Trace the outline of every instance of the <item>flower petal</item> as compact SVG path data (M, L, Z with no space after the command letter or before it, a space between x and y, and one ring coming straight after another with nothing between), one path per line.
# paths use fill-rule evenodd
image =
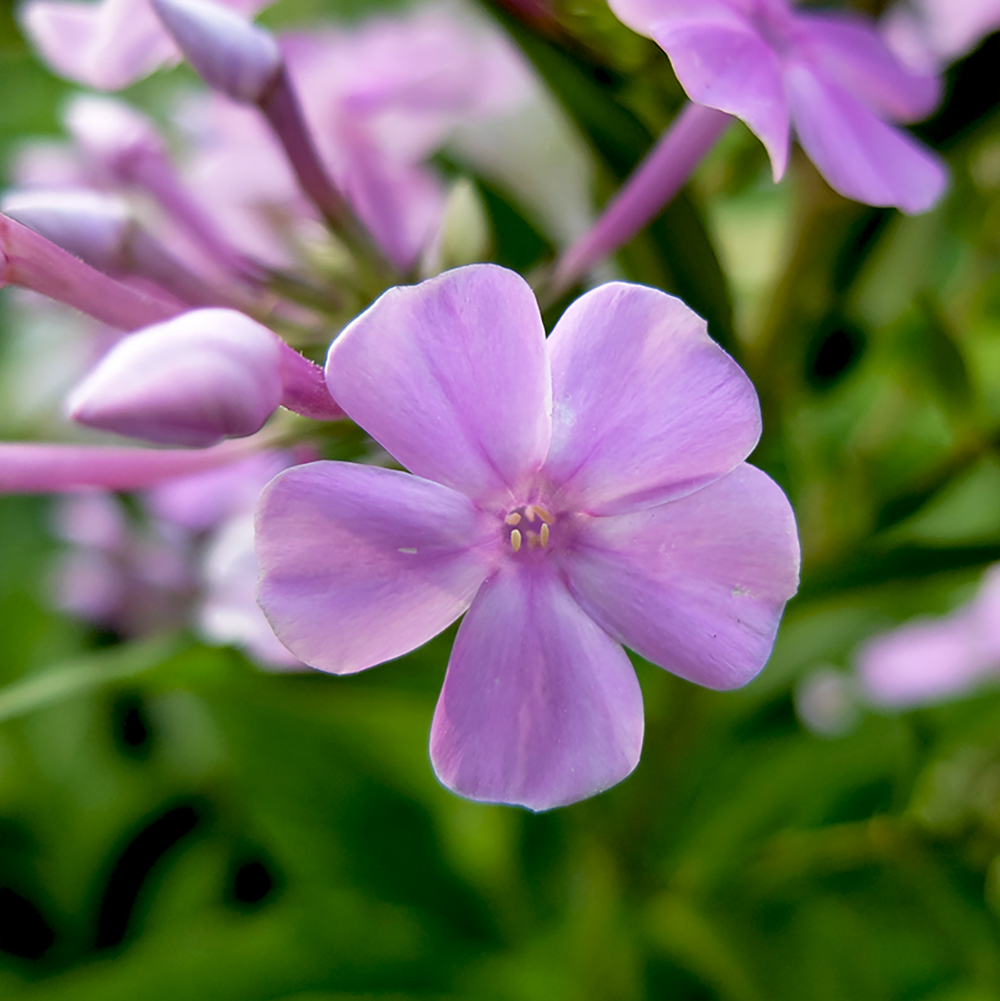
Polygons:
M803 13L799 17L799 49L817 69L833 79L881 117L895 121L917 121L926 117L940 102L942 88L940 78L932 74L918 74L907 68L889 49L872 25L854 16L843 13Z
M278 637L300 660L322 670L340 674L356 672L401 655L421 645L457 618L467 607L495 561L501 534L465 497L443 486L396 471L337 462L319 462L293 468L277 476L263 492L257 513L257 542L261 576L257 597Z
M72 2L68 0L32 0L23 8L22 21L26 33L50 67L68 79L100 89L118 90L147 75L163 63L178 60L177 51L148 4L126 0L102 0L98 3Z
M430 748L434 768L444 785L474 800L515 804L539 811L571 803L604 790L627 776L638 762L643 734L642 696L635 673L624 651L582 611L555 574L507 566L482 587L459 629L432 725Z
M626 515L593 519L581 532L577 549L564 563L570 590L587 612L612 635L649 660L690 681L720 690L744 685L760 671L770 654L783 606L795 592L798 580L799 550L793 513L783 491L761 471L744 463L727 476L682 499Z
M739 117L763 143L770 157L774 179L779 181L786 169L790 138L789 110L782 83L780 59L774 50L746 20L727 11L724 17L689 15L656 22L650 28L651 36L669 56L678 79L692 101Z
M679 300L652 288L611 282L584 295L568 308L549 339L553 379L553 424L551 449L545 473L571 495L576 506L591 513L609 514L655 504L687 492L730 471L750 453L760 435L760 414L754 387L736 363L708 337L706 323Z
M963 616L940 619L917 619L867 641L858 652L856 669L863 694L872 704L899 709L935 704L968 692L987 677L996 674L996 662L983 657L975 645L969 624Z
M330 349L326 375L333 397L348 414L412 472L475 497L506 490L542 464L550 439L551 386L542 321L529 285L515 273L493 265L474 265L454 270L415 286L390 289L344 331Z
M786 83L795 129L801 145L831 186L845 196L870 205L897 207L906 213L915 214L929 210L943 194L949 177L939 158L904 132L885 123L836 83L799 62L786 70Z

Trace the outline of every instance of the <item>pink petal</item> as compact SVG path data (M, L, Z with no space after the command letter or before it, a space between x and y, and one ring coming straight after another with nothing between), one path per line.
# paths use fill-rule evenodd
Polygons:
M914 73L900 62L869 23L846 14L824 14L803 12L799 19L800 33L799 50L816 69L832 79L881 117L894 121L915 121L925 118L939 103L942 91L941 80L935 75Z
M446 199L442 183L424 167L390 159L374 145L359 125L345 117L336 130L328 129L329 138L323 145L329 149L327 160L332 163L338 184L394 265L404 272L413 267L421 252L430 242L440 223Z
M35 0L25 6L22 20L26 33L50 66L68 79L100 89L118 90L147 75L164 62L177 60L178 54L146 0L103 0L99 3L56 0Z
M505 491L542 464L550 438L551 387L542 321L530 287L517 274L494 265L474 265L451 271L415 286L390 289L340 335L331 348L327 363L327 378L331 393L343 410L411 471L475 497Z
M754 387L736 363L708 337L706 323L679 300L655 289L610 282L586 294L568 308L549 339L553 379L553 423L551 452L546 462L546 474L571 497L571 503L591 513L609 514L655 504L691 490L730 471L750 453L760 434L760 414Z
M846 197L872 205L897 207L906 213L915 214L929 210L943 194L948 180L947 172L939 158L902 131L884 123L840 86L801 63L790 66L786 73L786 84L795 128L801 145L831 186Z
M997 661L982 657L965 616L954 616L946 619L918 619L868 641L858 653L857 671L864 694L875 704L896 708L908 708L935 703L956 697L972 689L988 675L996 672Z
M799 550L793 513L783 491L761 471L744 463L727 476L679 500L621 516L594 519L581 528L577 550L564 563L570 589L585 610L612 635L649 660L686 679L717 690L743 686L760 671L769 657L784 604L794 594L798 584Z
M579 608L556 575L507 566L482 587L459 629L431 730L431 758L442 783L471 799L522 805L537 811L568 804L602 791L626 777L638 762L643 734L642 697L635 674L623 650Z
M763 143L770 157L774 179L781 179L786 168L790 138L788 105L782 83L780 59L774 50L747 21L732 15L715 19L706 14L660 21L652 25L650 35L669 56L678 79L692 101L739 117Z
M353 673L402 655L435 636L466 609L497 558L502 534L462 495L440 485L396 471L337 462L320 462L292 468L276 477L261 496L257 518L257 546L262 574L257 597L278 637L303 663L338 674Z

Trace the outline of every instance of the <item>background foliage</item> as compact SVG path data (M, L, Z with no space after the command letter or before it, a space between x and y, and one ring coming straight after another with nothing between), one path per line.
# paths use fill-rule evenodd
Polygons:
M859 641L915 614L945 612L969 597L982 570L1000 557L1000 223L999 38L950 69L944 107L916 131L949 158L954 187L934 213L912 219L834 196L801 156L781 187L771 185L762 148L741 126L734 127L675 205L618 257L622 275L676 292L710 319L710 331L749 371L762 397L766 434L753 459L786 487L798 514L805 560L801 593L789 606L770 666L742 692L702 691L636 659L648 711L644 758L632 778L599 798L545 815L464 802L437 786L427 760L427 732L452 637L450 632L402 660L353 677L262 674L233 650L207 648L188 638L123 645L52 612L45 580L57 549L45 498L0 497L0 850L0 997L36 1001L449 999L747 1001L1000 1000L1000 692L895 716L860 708L836 738L815 735L795 715L796 686L820 666L848 673ZM676 110L682 95L660 50L619 26L597 0L562 7L575 44L567 48L530 34L500 15L591 143L599 166L597 198L605 199ZM0 154L26 134L56 134L58 105L69 89L34 62L5 7L0 31ZM528 271L550 248L515 203L479 179L493 229L494 259ZM370 11L363 1L286 0L263 18L273 26ZM130 95L152 107L186 74L182 68L136 86Z

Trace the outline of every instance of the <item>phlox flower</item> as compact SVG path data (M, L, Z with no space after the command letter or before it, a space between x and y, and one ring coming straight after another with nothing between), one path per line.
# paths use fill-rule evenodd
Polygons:
M866 700L876 705L900 709L932 704L965 694L1000 674L1000 566L994 566L986 574L974 599L947 616L936 618L918 618L868 640L858 651L856 669L861 691Z
M1000 0L897 0L884 15L881 22L883 36L890 47L902 60L919 71L933 72L971 51L986 36L1000 28Z
M72 81L105 90L118 90L151 73L161 66L179 61L180 53L147 0L101 0L95 3L76 0L30 0L24 6L21 19L26 34L51 69ZM269 4L267 0L217 0L225 5L250 16Z
M895 59L872 24L847 13L797 10L786 0L610 0L613 11L628 27L655 40L669 56L678 79L693 102L742 118L768 151L776 181L786 169L792 128L808 156L833 188L845 196L872 205L895 206L910 214L928 210L938 199L947 183L946 171L937 157L891 123L917 121L933 110L941 95L938 78L913 72Z
M279 638L306 664L341 675L356 672L411 651L463 614L432 726L429 751L441 782L471 799L545 809L583 799L622 780L637 764L643 735L643 698L622 644L689 681L717 689L734 688L752 679L769 656L783 605L796 589L799 554L793 514L783 493L765 474L743 462L760 436L760 415L754 387L732 359L709 338L705 323L678 300L651 288L621 283L603 285L572 304L547 340L533 293L521 277L496 265L471 265L414 286L390 289L345 330L330 349L326 379L343 409L410 472L339 462L316 462L280 473L266 489L258 507L259 600Z
M538 90L520 55L496 32L446 5L429 5L404 17L374 19L358 26L282 35L278 43L321 157L338 186L395 266L408 271L438 231L447 198L446 186L426 162L461 125L498 118L526 104ZM282 154L255 109L238 106L219 93L190 103L186 117L195 125L194 148L185 174L233 241L266 262L286 267L289 261L272 233L276 217L292 225L312 215Z

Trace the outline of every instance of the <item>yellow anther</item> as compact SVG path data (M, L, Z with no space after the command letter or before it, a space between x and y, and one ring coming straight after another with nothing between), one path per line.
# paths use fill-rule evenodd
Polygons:
M515 528L511 533L510 540L512 548L515 553L518 552L521 547L522 541L522 537L520 531Z
M522 516L516 512L512 512L506 516L505 521L506 525L514 526L518 525L522 520Z
M540 538L541 544L544 548L548 544L550 531L549 524L543 523L540 530Z
M533 505L528 509L539 517L542 521L548 525L550 525L555 522L555 517L546 509L538 505Z

